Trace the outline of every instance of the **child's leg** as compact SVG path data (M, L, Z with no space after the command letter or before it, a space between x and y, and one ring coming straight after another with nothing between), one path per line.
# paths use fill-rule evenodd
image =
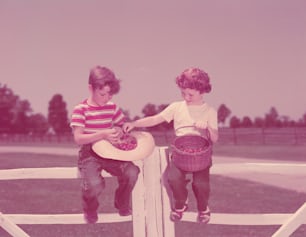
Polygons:
M177 209L183 209L185 206L187 201L188 193L187 189L186 187L188 182L186 179L186 172L183 171L178 168L172 163L171 162L167 170L168 174L168 180L170 188L172 191L173 196L174 200L174 208Z
M131 209L130 205L131 201L131 194L134 187L137 181L138 175L140 171L138 167L134 164L131 162L113 161L109 160L108 165L104 164L104 169L108 172L114 176L116 176L118 181L118 187L115 192L115 199L114 203L115 207L119 210L119 214L122 215L127 215L131 214Z
M196 198L197 202L197 207L199 211L205 211L208 205L208 201L210 193L210 181L209 172L210 168L206 168L208 169L200 170L202 171L193 172L193 177L192 188Z
M93 223L97 221L97 210L99 205L98 198L102 191L105 186L105 179L101 176L101 172L102 168L97 159L91 156L87 157L80 156L78 166L80 173L81 182L82 202L83 209L86 221L89 223Z

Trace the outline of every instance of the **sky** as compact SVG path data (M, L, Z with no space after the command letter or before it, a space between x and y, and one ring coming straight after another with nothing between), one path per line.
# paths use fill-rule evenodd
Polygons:
M28 100L34 112L47 115L48 104L54 94L62 94L70 115L73 107L89 95L87 82L90 69L96 65L110 67L121 81L121 92L112 99L122 108L129 111L132 117L137 115L142 116L142 108L149 103L159 105L181 100L180 92L175 83L175 77L188 67L198 67L206 71L210 76L212 87L211 93L205 95L205 101L217 108L223 103L231 110L231 114L241 118L246 115L252 117L264 117L273 105L280 115L288 116L292 119L300 119L306 112L305 90L306 85L306 0L157 0L153 1L139 0L44 0L30 0L24 1L0 0L0 26L1 30L0 43L0 83L8 86L23 100Z

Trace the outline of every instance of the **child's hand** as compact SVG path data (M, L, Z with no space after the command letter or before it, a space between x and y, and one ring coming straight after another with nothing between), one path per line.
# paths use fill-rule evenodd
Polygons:
M201 121L196 121L194 124L195 127L199 129L207 129L207 122Z
M112 127L116 130L117 133L118 131L118 138L120 139L124 134L123 129L121 127L115 126L116 127Z
M122 131L114 128L112 129L108 129L105 133L104 139L108 140L109 142L114 143L118 141L122 135Z
M134 127L133 123L131 122L127 122L123 124L123 128L122 126L124 132L128 132L132 130Z

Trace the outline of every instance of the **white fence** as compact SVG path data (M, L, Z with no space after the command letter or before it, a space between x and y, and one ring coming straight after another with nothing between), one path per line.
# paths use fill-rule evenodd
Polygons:
M99 218L98 223L109 223L127 221L133 221L133 237L175 237L174 223L170 221L169 216L171 206L166 187L163 183L163 174L167 165L167 159L166 150L163 146L155 149L152 155L143 161L136 162L141 170L138 180L133 192L133 212L132 216L126 217L122 217L115 213L99 214ZM248 214L234 214L212 213L210 224L234 225L280 225L280 228L274 233L272 237L287 237L303 224L306 224L306 203L294 213ZM82 214L60 214L56 215L46 214L4 214L0 213L0 226L14 237L29 237L29 235L17 226L20 224L80 224L85 223ZM77 168L68 168L58 167L56 168L28 168L4 170L0 170L0 180L31 179L72 179L77 178ZM215 164L211 173L219 173L226 174L226 164ZM186 212L183 217L182 221L195 222L197 213L193 212ZM227 170L232 170L233 166L228 163ZM284 167L280 166L276 167L281 171Z

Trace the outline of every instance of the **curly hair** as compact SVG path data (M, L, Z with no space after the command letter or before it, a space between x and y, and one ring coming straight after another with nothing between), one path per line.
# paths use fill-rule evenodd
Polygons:
M91 86L92 84L93 89L100 89L106 86L109 86L110 88L110 92L111 94L115 94L119 92L120 88L120 80L116 78L115 73L114 75L113 71L106 67L98 66L96 66L90 70L90 73L88 82Z
M204 93L208 93L211 91L212 87L210 83L210 79L207 73L204 71L198 68L189 68L185 70L177 77L176 78L176 84L177 84L179 88L184 89L188 88L198 90L201 94Z

